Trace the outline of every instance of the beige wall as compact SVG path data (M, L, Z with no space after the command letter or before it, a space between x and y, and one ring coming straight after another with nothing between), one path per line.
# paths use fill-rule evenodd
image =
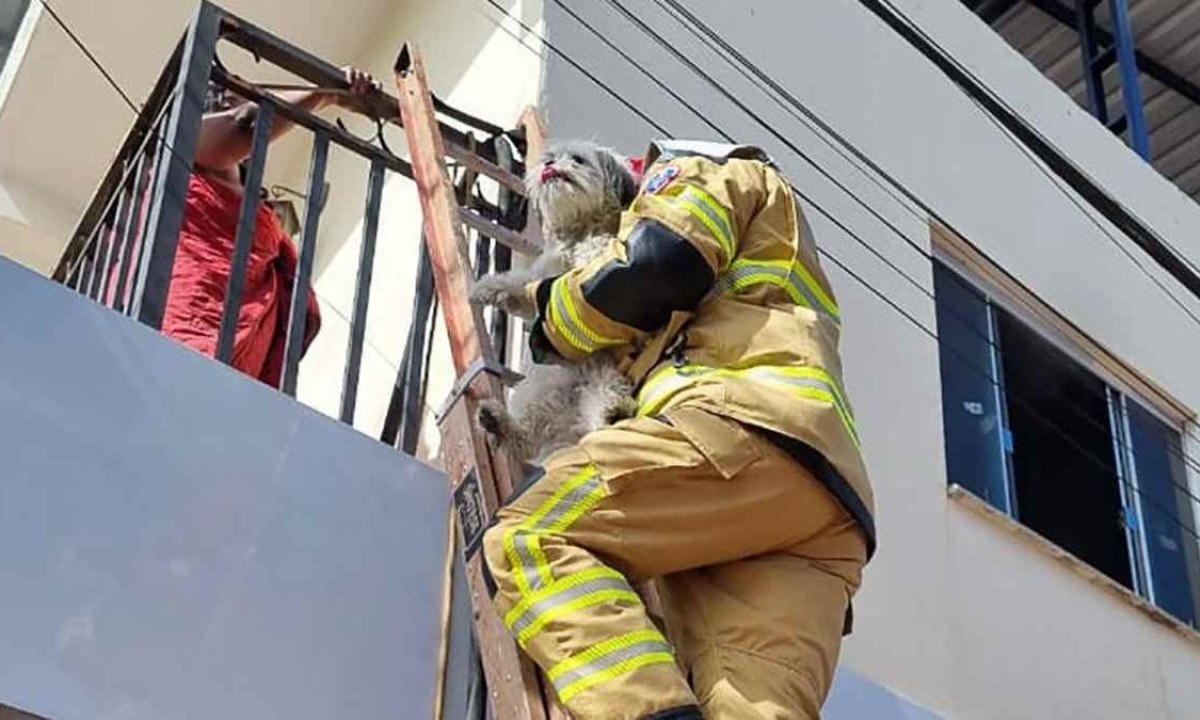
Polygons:
M48 13L41 13L29 34L27 51L0 82L0 181L17 207L0 209L0 253L45 274L53 269L72 231L131 126L134 113ZM135 104L147 96L197 7L197 0L59 0L51 6ZM300 5L290 0L216 0L220 6L321 57L335 58L354 54L396 4L396 0L307 0ZM245 53L225 46L220 54L230 68L249 77L283 77L256 63Z
M879 548L856 603L856 630L845 646L842 665L949 719L984 720L1077 718L1191 720L1200 716L1200 636L1180 634L1045 551L947 495L938 345L848 274L826 262L845 321L842 347L847 381L878 499ZM1200 331L972 103L928 62L854 0L795 3L758 1L738 3L688 3L714 30L930 205L1055 310L1193 410L1200 409ZM1034 69L957 1L899 0L899 4L1129 208L1194 259L1200 259L1200 208L1157 174ZM601 3L569 2L572 8L737 139L763 145L796 184L879 252L932 291L930 264L772 136ZM651 0L625 0L624 4L891 221L917 246L929 249L930 231L925 212L896 203L671 20ZM552 4L547 4L547 29L556 45L678 136L717 140L703 124ZM638 152L656 132L558 58L548 59L545 93L551 127L568 134L592 134L626 152ZM805 203L817 242L887 298L936 331L933 302ZM1162 281L1180 298L1188 294L1168 278Z

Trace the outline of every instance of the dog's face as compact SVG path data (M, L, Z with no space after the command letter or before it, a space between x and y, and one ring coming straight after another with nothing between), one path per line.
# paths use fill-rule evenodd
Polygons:
M632 174L621 158L612 151L587 141L551 142L538 162L528 169L526 178L527 194L541 215L546 231L560 241L569 244L601 232L613 232L618 224L620 212L632 202L638 190Z

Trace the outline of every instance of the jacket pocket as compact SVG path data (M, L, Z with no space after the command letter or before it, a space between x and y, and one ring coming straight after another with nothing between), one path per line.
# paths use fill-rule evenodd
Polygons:
M724 478L730 479L761 458L758 442L748 429L735 421L695 407L681 407L666 410L659 418L685 437Z

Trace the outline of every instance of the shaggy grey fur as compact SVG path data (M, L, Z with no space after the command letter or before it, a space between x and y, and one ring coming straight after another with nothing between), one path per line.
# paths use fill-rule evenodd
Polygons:
M541 217L544 242L543 251L528 267L480 279L471 290L472 303L497 306L529 321L537 311L525 292L529 284L581 266L595 258L609 245L619 226L620 213L634 198L638 189L631 173L613 152L587 141L552 142L538 162L527 170L526 181L528 196ZM554 450L574 443L584 434L637 412L630 382L617 370L613 359L603 351L578 364L539 365L527 362L523 368L526 377L513 390L508 411L500 402L488 401L480 406L478 422L495 440L513 449L524 460L539 460ZM543 170L551 166L556 173L542 181Z

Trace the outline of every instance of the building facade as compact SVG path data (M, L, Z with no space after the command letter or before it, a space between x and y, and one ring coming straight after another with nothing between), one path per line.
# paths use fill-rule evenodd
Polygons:
M664 0L383 2L363 6L364 23L328 22L323 2L303 18L268 0L229 7L337 63L353 62L388 80L396 51L406 39L422 44L435 91L452 104L499 124L512 124L526 103L538 103L553 135L594 137L628 154L640 154L656 136L744 142L763 146L793 182L842 307L845 378L877 495L880 551L867 569L829 717L1052 718L1080 717L1179 720L1200 716L1200 549L1196 517L1200 496L1200 374L1200 301L870 8L882 7L929 39L1189 264L1200 264L1200 207L977 16L981 3L952 2L677 3ZM57 150L44 152L63 182L35 182L33 145L51 143L33 123L46 78L73 53L43 15L16 32L6 100L0 104L0 201L10 198L0 248L22 263L48 273L72 225L123 132L119 105L77 140L91 161L74 176ZM300 401L335 415L361 227L364 165L353 157L332 159L314 278L327 324L301 367ZM378 436L404 344L421 222L410 182L386 185L356 429ZM115 17L132 21L137 3L122 3L103 20L88 2L62 6L134 95L147 92L154 74L171 42L133 53L114 37ZM269 183L303 188L308 152L302 138L272 149ZM442 334L433 348L427 404L435 407L454 383ZM186 19L189 3L175 2L157 21L169 37ZM434 457L437 435L428 422L419 454ZM109 94L92 75L86 93Z

